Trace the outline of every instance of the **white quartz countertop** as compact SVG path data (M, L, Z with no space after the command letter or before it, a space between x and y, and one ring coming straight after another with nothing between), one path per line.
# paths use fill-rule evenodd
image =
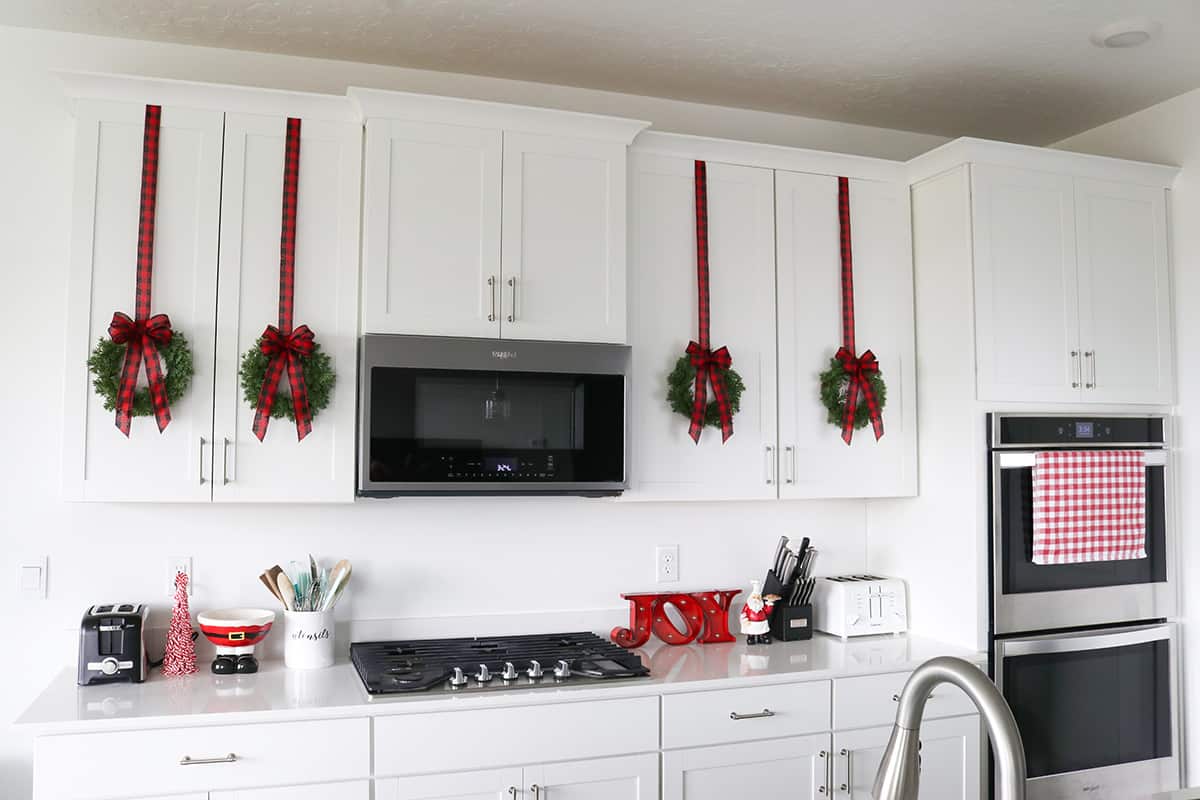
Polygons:
M44 734L178 726L184 716L189 726L420 713L641 696L820 680L858 675L909 671L930 658L950 654L982 665L987 658L981 653L913 635L866 637L845 641L817 633L812 640L749 647L742 642L674 647L656 643L637 650L651 671L650 678L560 685L552 688L449 692L436 691L372 698L366 693L353 666L344 656L331 668L307 671L289 670L279 661L266 661L255 675L212 675L204 662L198 675L182 678L164 678L155 670L146 683L77 687L75 666L64 668L16 722Z

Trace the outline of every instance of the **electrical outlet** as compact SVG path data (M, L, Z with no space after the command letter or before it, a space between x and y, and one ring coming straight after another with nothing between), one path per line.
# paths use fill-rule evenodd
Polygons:
M20 563L18 569L18 588L23 596L36 599L45 599L47 595L47 570L48 560L46 556L26 560Z
M660 583L677 582L679 578L679 545L661 545L656 547L656 581Z
M181 572L187 575L188 580L187 589L187 593L190 597L193 593L194 583L192 569L192 557L188 556L176 556L169 557L167 566L168 596L173 597L175 593L175 580L177 573Z

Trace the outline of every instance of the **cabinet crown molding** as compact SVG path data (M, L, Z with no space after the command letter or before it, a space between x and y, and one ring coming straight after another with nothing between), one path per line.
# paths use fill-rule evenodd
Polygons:
M206 110L268 115L283 115L337 122L356 122L360 120L355 106L346 96L197 82L192 81L90 72L56 71L55 75L62 84L65 95L72 100L88 99L187 107Z
M1049 172L1075 177L1129 183L1169 189L1180 171L1179 167L1127 160L1043 147L1032 146L968 137L956 139L912 159L907 162L908 183L915 184L936 176L962 164L976 163Z
M346 92L363 119L378 118L409 120L477 127L615 141L627 145L652 123L647 121L587 113L416 93L350 87Z

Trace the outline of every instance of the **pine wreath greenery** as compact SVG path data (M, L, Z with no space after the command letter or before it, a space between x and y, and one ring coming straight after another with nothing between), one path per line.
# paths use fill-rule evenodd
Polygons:
M128 344L114 342L111 338L101 338L86 362L93 377L93 386L98 395L103 399L105 411L115 411L122 369ZM163 381L169 405L173 405L183 397L190 385L194 372L192 353L184 335L175 331L167 344L155 346L162 359L164 375ZM133 400L132 416L138 417L154 415L154 407L147 387L136 389Z
M311 416L315 418L319 412L328 406L336 380L336 374L330 356L322 350L319 344L314 342L312 355L299 357L306 388ZM270 359L262 350L262 338L243 355L239 370L239 377L244 399L252 407L257 407L258 399L266 374ZM286 373L280 379L281 390L277 393L271 409L270 418L285 418L295 422L295 409L290 393L282 389L288 384Z
M678 359L668 377L667 401L672 411L691 420L694 398L693 394L697 368L691 364L690 356L684 355ZM745 388L744 383L739 374L732 368L720 371L723 376L729 401L731 415L736 415L740 409L740 399ZM709 400L704 415L704 426L718 428L721 424L718 403L714 400Z
M844 419L847 393L849 385L849 375L841 362L835 357L830 360L830 366L819 375L821 400L827 411L827 422L841 429ZM887 393L886 386L880 371L866 373L868 381L876 397L880 411L885 406ZM853 426L855 430L864 428L870 422L870 412L865 400L864 394L860 392L854 416Z

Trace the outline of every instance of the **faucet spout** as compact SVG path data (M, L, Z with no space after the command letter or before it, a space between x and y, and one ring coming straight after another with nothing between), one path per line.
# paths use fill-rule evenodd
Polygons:
M919 787L919 731L927 700L934 687L946 683L956 685L966 693L980 712L992 743L999 785L996 800L1025 800L1026 768L1023 743L1011 710L996 686L975 666L959 658L938 657L925 662L912 673L900 696L896 722L876 777L873 790L874 800L917 800Z

